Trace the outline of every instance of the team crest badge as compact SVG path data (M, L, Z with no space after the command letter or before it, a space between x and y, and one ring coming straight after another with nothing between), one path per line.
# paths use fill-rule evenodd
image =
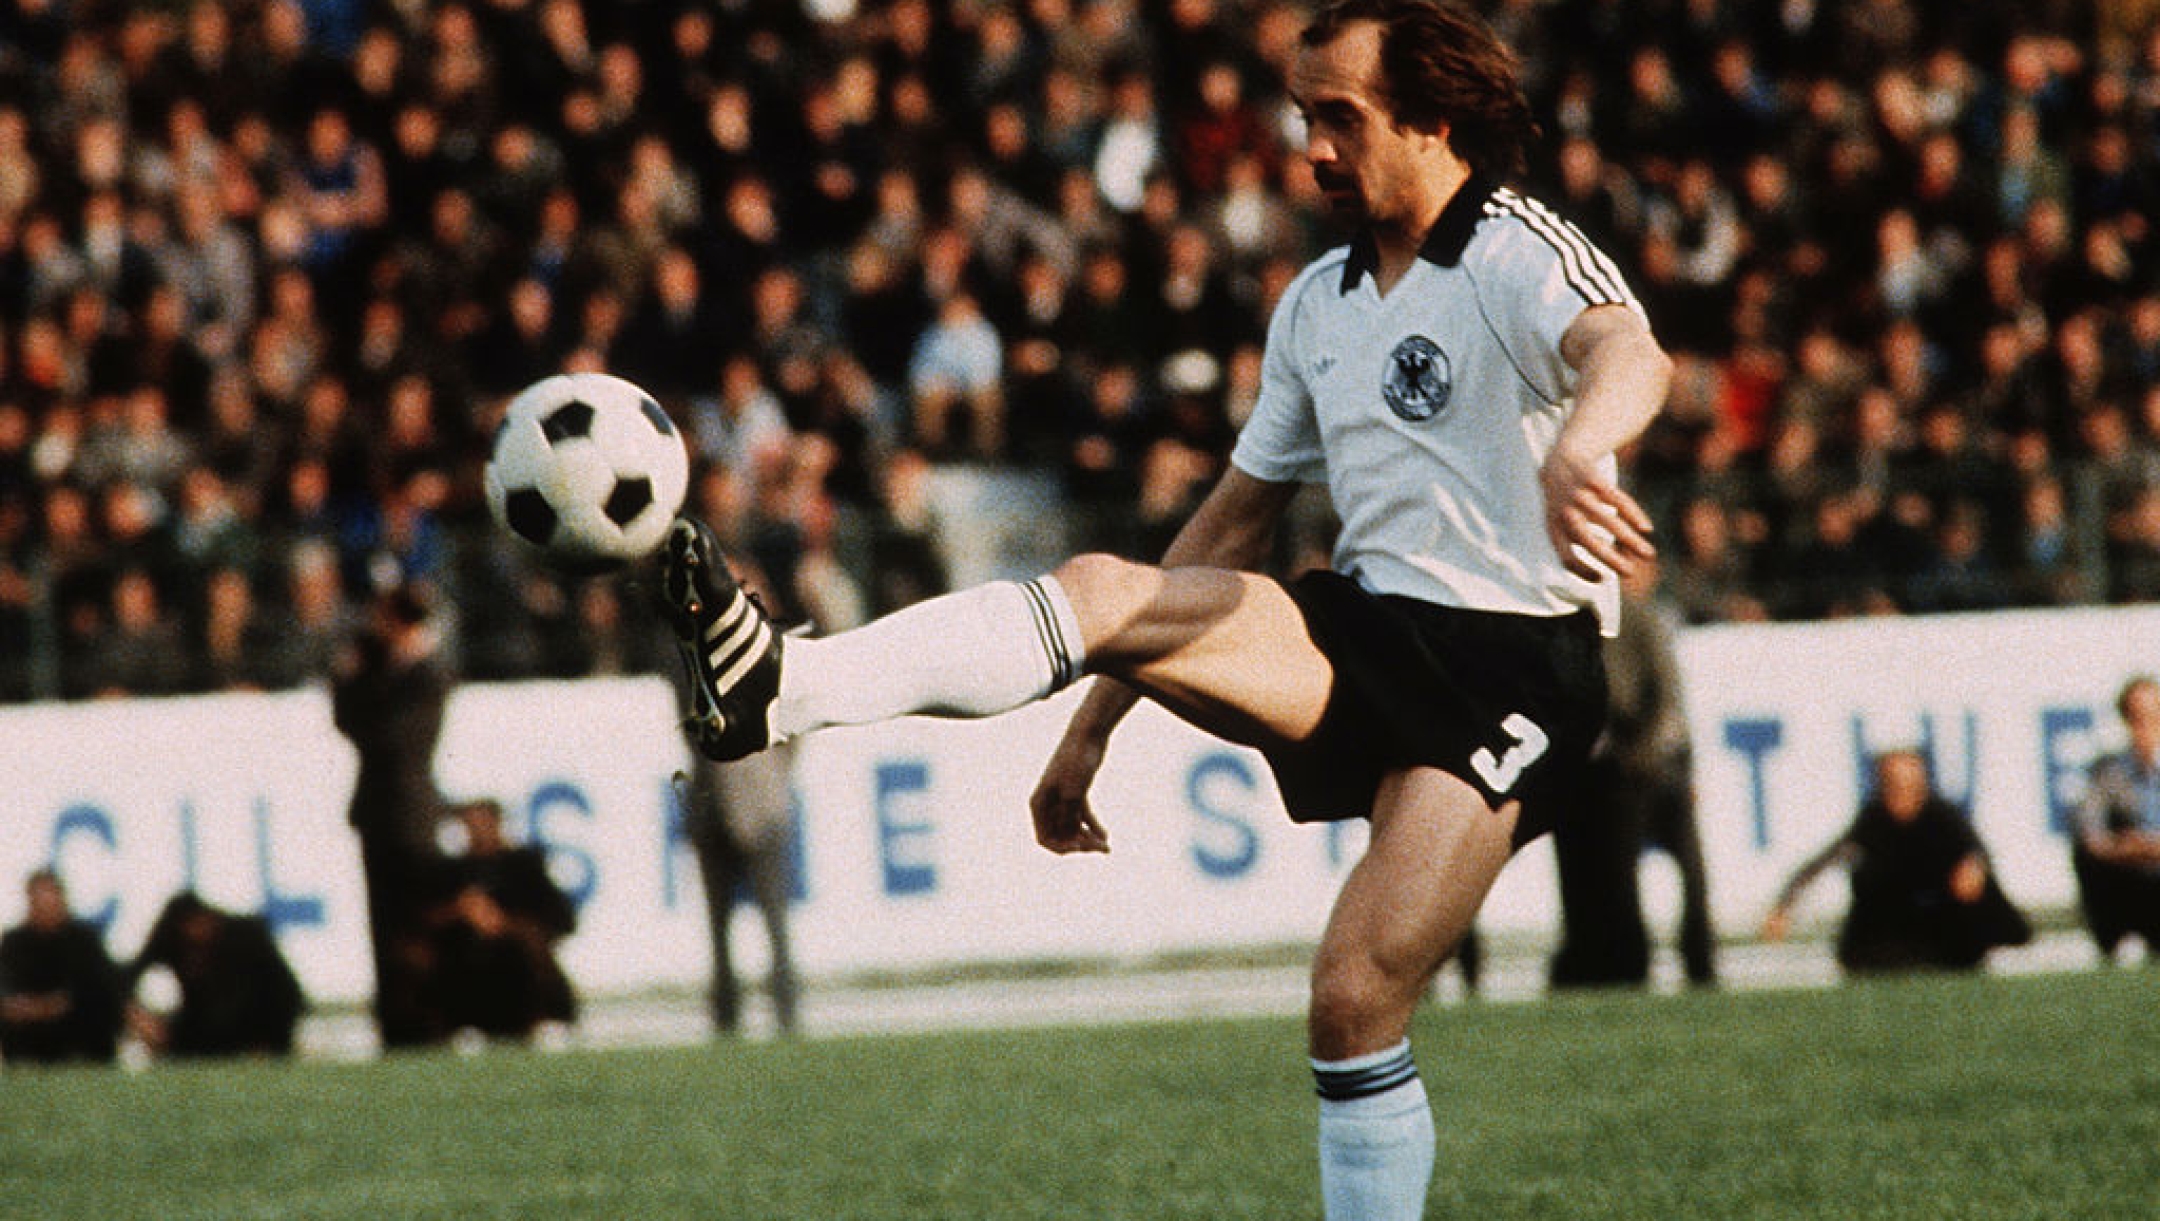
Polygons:
M1450 362L1438 345L1422 335L1412 335L1401 340L1392 351L1383 380L1382 394L1391 411L1405 421L1415 423L1430 420L1446 405L1452 390Z

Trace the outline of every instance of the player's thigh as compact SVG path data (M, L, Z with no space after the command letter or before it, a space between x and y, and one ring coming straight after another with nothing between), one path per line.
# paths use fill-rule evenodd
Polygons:
M1310 1034L1315 1056L1333 1059L1379 1050L1405 1037L1416 1004L1432 977L1467 934L1484 899L1512 852L1511 838L1518 807L1513 801L1494 811L1468 782L1439 770L1419 767L1391 774L1383 781L1376 799L1370 844L1338 895L1315 960Z
M1333 684L1332 666L1311 640L1301 611L1280 582L1251 573L1210 567L1159 568L1099 554L1069 560L1056 574L1072 602L1086 646L1089 670L1124 680L1188 720L1224 736L1247 743L1302 740L1319 722Z

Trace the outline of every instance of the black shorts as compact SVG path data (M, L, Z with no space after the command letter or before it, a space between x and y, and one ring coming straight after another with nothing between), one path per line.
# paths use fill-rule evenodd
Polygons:
M1522 804L1513 840L1517 848L1550 828L1556 808L1575 788L1605 719L1608 691L1596 617L1589 611L1554 617L1471 610L1367 591L1343 574L1315 570L1288 585L1314 643L1330 659L1336 676L1327 707L1314 734L1302 742L1265 751L1293 822L1319 822L1367 816L1383 776L1410 766L1432 766L1473 784L1493 808L1518 798Z

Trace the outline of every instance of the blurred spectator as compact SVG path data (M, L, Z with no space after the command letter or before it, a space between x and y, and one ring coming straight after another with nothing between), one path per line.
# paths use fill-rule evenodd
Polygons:
M884 241L873 236L855 244L847 255L845 297L840 307L839 327L846 344L870 375L887 386L903 385L916 338L930 317L929 304L909 284L909 264ZM881 183L912 182L906 175L888 175Z
M559 659L548 671L568 677L624 676L657 673L674 664L649 607L649 599L628 596L636 592L623 581L601 577L575 582L568 591L569 606L557 651Z
M32 569L30 506L26 494L0 486L0 703L25 701L42 692L38 658L46 651L38 637L41 629L40 586L33 580ZM7 414L0 410L0 430L5 428Z
M225 211L214 183L189 181L179 185L176 192L176 221L171 241L159 252L165 272L185 299L192 335L207 358L227 361L235 355L242 338L252 331L258 291L252 274L255 264L246 236Z
M717 369L710 346L712 335L728 333L722 311L705 296L697 263L686 249L670 244L655 254L650 288L633 307L609 362L655 394L670 400L710 388Z
M575 929L576 908L548 874L544 850L532 845L512 845L504 835L502 806L491 798L459 802L452 808L464 845L442 863L436 898L428 914L430 966L426 990L447 1032L472 1029L492 1038L529 1040L543 1024L573 1024L577 1014L575 996L554 955L557 944Z
M476 389L488 394L506 396L558 370L564 338L563 328L555 310L555 298L547 282L531 274L519 278L510 288L505 309L472 337L467 360Z
M1218 264L1217 254L1206 232L1198 225L1179 222L1165 236L1161 277L1148 307L1153 316L1149 329L1151 353L1161 359L1186 350L1197 350L1220 362L1240 340L1261 338L1261 334L1241 319L1245 311L1233 295L1230 279Z
M1128 68L1109 82L1109 114L1099 134L1093 164L1096 187L1112 207L1125 214L1139 211L1146 178L1164 162L1164 137L1153 84L1145 72Z
M946 224L966 235L988 283L1003 289L1015 278L1023 256L1029 253L1046 258L1065 271L1075 266L1077 255L1071 236L1054 217L984 171L964 165L951 175L946 184Z
M1740 255L1743 236L1734 202L1709 163L1697 158L1680 163L1669 194L1652 197L1645 218L1650 235L1672 241L1679 277L1689 285L1707 288L1727 283Z
M717 394L700 394L689 400L689 421L699 458L726 467L737 479L749 480L757 469L785 452L794 438L782 403L766 383L755 357L738 351L719 360Z
M1065 492L1076 516L1074 545L1137 558L1140 554L1140 540L1125 535L1135 526L1128 509L1138 498L1141 461L1156 431L1152 408L1137 370L1129 363L1115 362L1104 365L1088 382L1084 397L1075 404L1075 419L1067 425L1068 447L1064 463Z
M194 646L183 654L197 660L198 666L187 687L196 691L268 690L280 686L296 685L277 669L278 633L269 615L260 608L249 574L239 567L223 566L210 571L204 581L202 606L196 622Z
M192 457L191 447L172 426L169 401L162 387L143 383L110 401L93 399L92 406L98 412L76 462L84 477L98 484L126 483L142 489L161 499L171 494Z
M1563 930L1550 970L1555 986L1640 985L1648 981L1652 947L1642 911L1638 880L1642 855L1652 847L1666 851L1679 871L1681 908L1677 940L1686 981L1695 986L1715 985L1717 977L1708 885L1696 817L1691 744L1674 635L1675 611L1655 596L1657 569L1653 563L1626 581L1619 635L1605 642L1610 692L1608 723L1580 802L1555 826L1554 849L1559 875Z
M208 574L224 567L254 571L262 561L260 542L227 481L209 465L195 462L183 470L178 478L173 509L165 525L174 566L190 587L198 587Z
M148 570L130 566L113 575L108 628L97 636L94 655L88 660L91 693L101 697L175 695L190 689L192 678L184 631L178 617L169 610L164 597Z
M120 977L97 928L73 915L63 883L51 869L40 869L30 874L25 883L26 908L23 921L0 937L0 1058L10 1063L109 1062L115 1058L121 1019Z
M293 185L308 231L301 261L319 285L340 285L369 253L367 246L388 216L389 198L383 168L375 149L356 137L348 113L333 104L316 108L307 122L293 170L295 178Z
M1907 584L1907 609L1921 614L1998 609L2012 604L2010 582L1990 555L1984 514L1974 502L1960 499L1937 519L1931 556Z
M121 376L129 384L157 386L169 401L169 418L175 427L185 430L203 430L214 367L199 345L184 296L170 283L158 282L148 290Z
M1257 280L1259 269L1271 259L1295 259L1310 241L1303 219L1275 185L1265 160L1257 154L1241 153L1229 158L1224 168L1224 184L1202 219L1213 242L1224 252L1236 274Z
M879 616L948 591L951 583L938 543L939 521L930 491L931 465L918 450L902 449L886 462L871 525L869 572L865 590L868 617Z
M757 907L766 939L769 965L767 991L779 1033L792 1035L797 1027L799 990L789 939L788 910L793 882L794 811L791 788L794 750L784 746L731 763L717 764L698 755L683 795L685 833L697 856L705 896L713 962L710 1002L714 1030L721 1035L737 1035L743 1026L743 984L736 967L731 940L734 908L747 896Z
M334 552L323 542L305 542L291 547L282 570L283 587L271 638L258 662L267 687L283 688L328 681L336 669L336 661L355 635L359 618L346 601Z
M377 596L368 621L339 659L332 684L335 727L354 745L358 761L348 817L359 839L375 971L375 1017L382 1046L396 1049L429 1041L438 1035L423 998L425 958L420 932L427 887L441 867L435 833L444 803L434 781L433 761L451 681L438 657L439 642L426 599L416 588L400 587Z
M129 1008L129 1027L153 1053L179 1058L245 1055L289 1056L306 1000L267 923L261 917L237 915L207 903L190 891L168 900L134 960L126 967L124 993L134 998ZM176 998L158 996L149 982L161 974L177 994Z
M782 396L792 415L801 415L814 393L821 357L830 340L825 330L812 315L804 276L792 266L778 265L761 270L748 286L744 336L758 353L776 392Z
M2017 604L2031 606L2060 606L2089 601L2090 546L2073 523L2064 486L2053 474L2042 473L2027 480L2019 493L2017 517L2012 531L2010 579Z
M1005 427L1005 403L999 380L1003 362L1000 337L971 294L963 290L945 298L933 323L922 333L910 363L909 381L913 398L913 440L934 457L996 457L1003 451Z
M1235 63L1219 58L1198 66L1196 105L1189 107L1178 119L1170 142L1176 154L1174 164L1185 190L1201 198L1219 197L1228 188L1228 164L1241 157L1263 157L1273 150L1261 115L1248 99L1244 75Z
M1717 498L1697 495L1686 500L1680 509L1676 557L1667 565L1661 565L1667 590L1684 621L1691 624L1767 619L1767 610L1752 591L1748 559L1734 535L1733 524L1725 506Z
M273 571L299 540L337 538L353 605L395 568L492 587L476 475L500 398L559 367L617 367L679 401L715 393L722 353L748 358L796 432L835 446L828 493L864 506L923 405L929 458L1062 468L1102 435L1084 402L1105 370L1132 368L1150 397L1163 358L1196 347L1227 368L1262 329L1284 281L1324 241L1282 76L1303 18L1291 4L1042 0L959 9L925 0L736 13L682 5L619 15L571 0L440 6L276 3L20 17L0 31L13 88L0 103L0 405L20 413L33 515L16 607L33 680L5 698L91 695L81 669L109 630L107 585L142 542L89 531L48 540L39 520L54 484L139 485L162 535L189 467L209 466ZM1817 567L1816 505L1846 487L1859 550L1883 572L1861 609L1933 610L1944 598L1913 585L1962 534L1965 497L1982 517L1982 552L2030 602L2160 598L2154 544L2118 440L2151 447L2142 389L2160 370L2160 296L2149 289L2160 148L2152 139L2152 6L2110 8L2106 47L2058 4L1951 19L1911 0L1787 5L1760 21L1719 4L1526 3L1497 6L1554 149L1530 171L1561 210L1627 267L1665 345L1682 359L1671 415L1632 476L1645 498L1673 509L1701 497L1723 510L1739 570L1715 613L1686 598L1689 618L1844 613L1856 602L1787 580ZM450 652L504 678L555 664L474 612ZM2076 557L2033 589L2015 496L2044 477L2061 487L2063 527L2033 525L2038 552ZM1189 450L1116 446L1098 485L1174 487ZM156 571L169 606L194 612L209 570ZM959 355L920 397L910 367L925 348ZM1962 417L1955 455L1930 440L1948 405ZM965 293L980 322L937 316ZM1897 495L1921 472L1928 511Z
M281 431L276 422L266 417L246 376L229 365L212 374L205 393L205 415L195 459L222 480L232 495L232 506L243 521L261 527L263 514L270 508L277 484L284 478Z
M2160 954L2160 680L2140 674L2127 681L2117 694L2116 709L2129 734L2125 747L2095 759L2088 774L2086 788L2072 819L2072 858L2087 926L2104 960L2112 961L2123 938L2134 934L2143 942L2148 958Z
M2131 603L2160 599L2160 485L2131 485L2125 493L2126 501L2109 514L2107 528L2108 602Z
M1777 606L1781 617L1834 618L1893 610L1882 553L1863 545L1861 530L1869 517L1870 499L1860 492L1828 492L1813 504L1810 531L1779 567Z
M1789 933L1792 908L1809 885L1830 868L1843 865L1850 873L1852 902L1836 943L1837 961L1847 971L1855 974L1923 968L1970 969L1981 965L1990 949L2026 943L2031 928L1998 886L1984 849L1963 811L1935 792L1926 759L1915 749L1886 750L1875 759L1873 788L1850 827L1826 848L1801 866L1784 885L1761 930L1767 940L1780 941Z
M1552 194L1556 207L1602 249L1627 250L1632 246L1641 220L1641 197L1625 168L1608 161L1596 142L1585 135L1570 135L1560 141L1555 155L1557 179Z

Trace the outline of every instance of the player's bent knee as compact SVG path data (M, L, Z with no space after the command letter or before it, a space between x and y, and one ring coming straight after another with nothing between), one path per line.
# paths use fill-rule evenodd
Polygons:
M1106 553L1090 552L1071 557L1052 573L1078 617L1091 650L1099 646L1109 634L1128 623L1145 606L1153 590L1160 570Z
M1149 570L1147 566L1104 552L1086 552L1068 558L1053 574L1077 608L1128 598Z
M1309 1037L1315 1053L1332 1058L1361 1054L1390 1044L1402 1037L1421 991L1421 982L1396 977L1366 957L1324 958L1315 964L1308 1013Z

